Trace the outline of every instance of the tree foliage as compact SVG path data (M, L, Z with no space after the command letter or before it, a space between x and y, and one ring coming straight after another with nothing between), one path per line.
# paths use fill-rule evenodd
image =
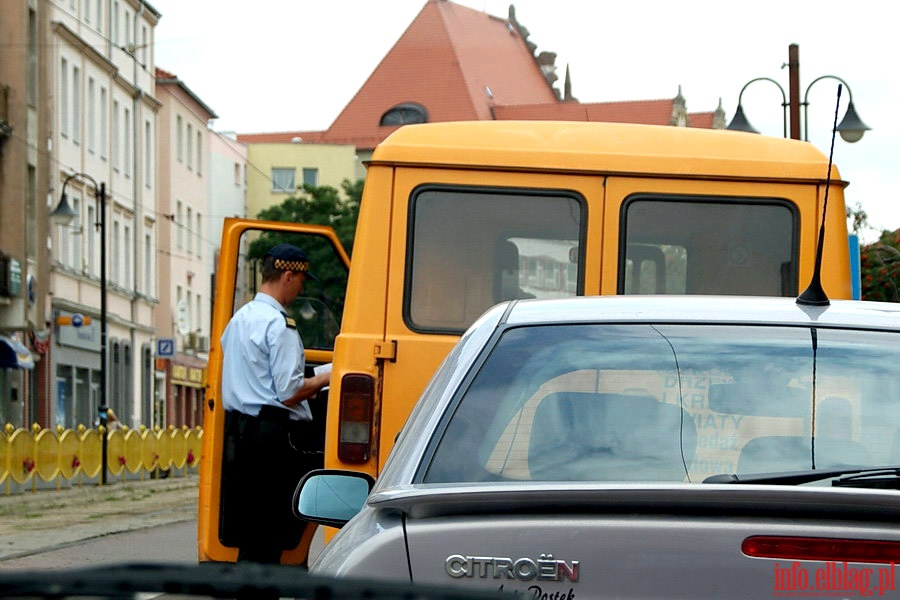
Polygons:
M304 185L299 188L299 194L288 198L281 204L266 208L257 215L258 219L297 223L327 225L333 228L348 254L352 254L352 248L364 180L360 179L354 182L345 179L342 184L343 198L338 190L330 186L318 186ZM278 234L270 233L251 243L250 252L251 259L262 257L269 248L284 241Z
M900 302L900 229L893 231L883 231L878 241L862 247L860 255L861 265L861 286L862 298L866 300Z
M335 253L329 240L323 236L265 231L249 244L248 257L255 262L263 258L269 249L280 243L291 243L302 249L308 256L311 270L320 281L307 280L304 293L288 310L297 321L305 345L309 348L330 348L339 330L342 317L348 274L347 268ZM305 185L298 189L298 194L287 199L279 205L269 207L259 212L257 218L264 220L332 226L346 252L351 255L363 185L363 180L353 182L346 180L342 184L342 193L330 186L313 186Z

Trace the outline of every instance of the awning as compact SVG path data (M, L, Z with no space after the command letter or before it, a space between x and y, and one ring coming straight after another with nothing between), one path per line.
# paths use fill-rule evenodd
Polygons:
M0 335L0 368L14 368L33 369L35 365L30 350L22 344L8 337Z

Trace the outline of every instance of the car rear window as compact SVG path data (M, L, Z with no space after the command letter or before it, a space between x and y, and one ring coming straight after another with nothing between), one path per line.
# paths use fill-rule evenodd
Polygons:
M717 473L755 473L855 466L900 465L900 389L895 365L900 363L900 341L896 333L795 327L636 324L632 325L565 325L522 327L506 330L447 417L422 482L543 481L652 481L697 482Z

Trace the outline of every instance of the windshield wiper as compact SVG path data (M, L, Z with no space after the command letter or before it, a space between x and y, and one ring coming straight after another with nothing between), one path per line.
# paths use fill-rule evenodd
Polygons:
M495 592L406 583L346 578L340 579L310 574L294 566L276 565L205 563L195 565L134 563L42 572L0 572L0 598L44 598L57 600L61 598L95 596L101 598L132 599L149 592L171 594L181 597L277 599L282 598L316 598L332 600L395 600L399 598L414 598L420 600L498 600L509 596Z
M746 474L723 473L710 476L704 479L702 483L719 484L757 484L780 485L799 485L827 479L837 478L831 484L836 487L862 487L896 489L900 489L900 467L886 467L860 468L827 469L814 469L803 471Z

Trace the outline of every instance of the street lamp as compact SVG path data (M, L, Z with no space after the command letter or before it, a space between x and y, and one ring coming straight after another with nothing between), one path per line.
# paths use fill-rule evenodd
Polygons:
M749 122L744 113L742 105L742 96L747 87L756 81L765 80L774 83L781 91L783 102L784 137L788 137L788 115L790 115L790 139L800 139L800 106L803 106L803 140L808 142L808 97L810 89L814 84L823 79L836 79L847 89L848 99L848 108L843 118L836 128L842 139L849 143L859 141L870 127L866 126L857 113L852 98L852 93L848 84L841 78L834 75L823 75L813 80L806 89L802 103L799 98L799 46L793 43L789 47L789 60L787 64L789 71L789 100L781 84L773 79L766 77L755 78L743 86L739 95L738 104L735 114L727 129L755 133L760 133Z
M66 195L66 187L71 180L79 178L88 182L93 185L98 209L98 222L94 224L100 233L100 372L99 403L98 409L100 424L103 429L101 455L101 485L105 485L107 481L107 434L106 430L108 405L106 401L107 381L107 293L106 262L106 190L105 183L98 184L92 177L84 173L75 173L66 177L63 183L60 202L50 216L55 223L67 226L78 213L69 205Z

